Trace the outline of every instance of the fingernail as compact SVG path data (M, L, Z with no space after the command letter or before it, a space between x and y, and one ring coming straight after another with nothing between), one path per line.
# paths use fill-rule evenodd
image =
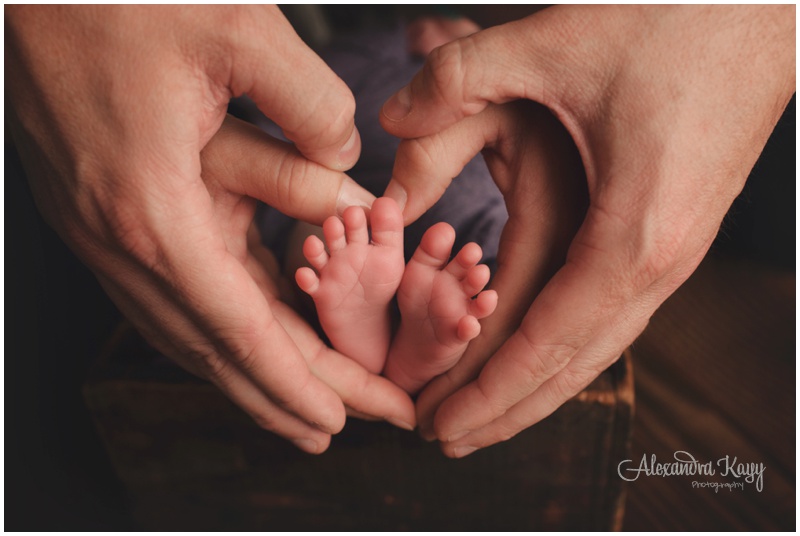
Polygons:
M399 121L408 116L411 111L411 92L409 86L405 86L388 100L383 107L383 114L389 119L395 121Z
M354 127L350 136L346 142L339 151L339 166L341 170L348 169L354 165L357 158L358 154L353 151L360 137L358 129Z
M471 446L461 446L454 448L453 453L456 458L461 458L466 456L472 453L477 450L477 447Z
M413 431L414 427L410 424L404 421L394 418L388 417L384 419L391 424L398 427L409 431Z
M453 442L458 440L462 438L467 435L470 431L462 431L453 434L447 438L447 442Z
M420 437L421 435L422 439L428 442L432 442L436 440L437 439L434 433L430 432L420 432Z
M336 207L337 215L342 216L345 209L351 206L358 206L369 209L376 198L371 193L354 182L348 176L345 180L339 194Z
M348 140L342 147L340 150L340 154L344 154L349 152L355 145L357 138L358 140L359 134L357 128L354 127Z
M405 207L407 200L407 193L405 189L396 181L392 179L385 190L384 195L386 197L392 198L398 205L401 211L403 211Z
M319 445L316 441L309 439L301 438L291 439L291 440L298 448L306 452L313 453L317 453L319 449Z

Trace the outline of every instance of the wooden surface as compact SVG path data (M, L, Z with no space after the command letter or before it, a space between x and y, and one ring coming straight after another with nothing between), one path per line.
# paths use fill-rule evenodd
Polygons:
M427 529L467 530L484 529L609 529L620 527L624 505L624 486L616 474L617 462L628 454L633 400L629 356L601 375L591 386L549 418L507 442L457 461L445 458L435 444L427 443L414 434L383 424L351 420L321 456L306 455L284 441L260 429L210 385L192 379L150 351L135 337L124 331L113 343L112 349L83 390L118 475L128 490L134 515L143 528L168 530Z
M708 257L692 278L661 307L633 348L637 398L632 447L628 456L617 438L625 426L625 404L621 415L610 412L608 392L616 376L607 374L557 414L508 443L459 461L443 459L434 447L392 427L352 421L323 457L306 456L257 428L206 385L189 381L178 371L158 359L141 368L130 361L144 355L136 343L118 346L124 357L106 365L85 391L121 478L127 484L137 520L146 528L450 528L614 528L611 502L622 497L615 466L622 460L655 454L660 462L670 461L675 451L687 451L701 461L715 461L727 455L766 466L762 492L749 485L744 490L718 491L692 488L693 477L643 477L628 484L624 530L792 530L795 526L795 275L751 262ZM710 481L729 481L718 473Z
M713 478L681 477L642 477L630 484L625 530L793 530L795 526L795 455L796 443L795 404L795 273L773 269L747 261L709 257L685 285L662 306L633 348L637 401L632 454L637 463L643 453L656 454L659 461L671 461L675 451L682 450L703 461L715 461L727 455L765 465L763 492L751 485L732 491L692 488L692 480L733 481L720 475L721 468Z

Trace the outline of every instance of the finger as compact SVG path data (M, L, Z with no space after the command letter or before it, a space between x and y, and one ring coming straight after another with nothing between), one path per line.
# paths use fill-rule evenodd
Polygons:
M326 241L329 250L332 254L345 248L347 244L345 237L345 230L342 221L337 217L329 217L323 224L323 231Z
M505 413L488 424L452 442L446 442L441 445L443 452L450 457L460 458L470 454L479 449L510 439L520 432L548 417L566 401L579 393L589 385L609 365L617 358L613 358L606 364L605 356L599 365L584 367L581 363L587 358L592 361L589 352L582 351L580 356L576 356L560 373L548 380L532 394L516 404ZM612 350L606 355L617 355L616 351ZM624 345L619 351L619 356L624 349Z
M160 286L167 289L181 312L195 323L203 337L188 342L199 347L194 351L210 365L230 362L245 375L276 405L329 433L337 433L344 424L344 407L335 393L312 375L294 343L274 316L256 283L243 265L237 252L231 253L217 228L210 224L212 209L206 191L189 189L180 204L171 203L167 221L170 234L178 232L173 222L181 222L180 240L160 243L160 263L155 265L153 278L163 279ZM161 231L152 231L157 238ZM216 375L212 368L208 375ZM183 335L177 339L187 341Z
M380 118L383 126L389 133L404 138L416 138L429 135L449 127L465 117L479 113L490 103L502 103L521 98L539 100L546 96L541 88L549 76L552 41L543 33L547 28L534 27L537 21L534 17L485 30L444 45L432 51L422 69L409 84L387 100L382 109ZM525 50L518 54L509 54L509 50Z
M299 37L276 6L264 6L259 16L251 17L233 38L236 57L233 65L231 85L236 95L243 94L250 96L262 111L282 128L288 139L292 140L303 155L332 169L341 170L349 169L357 160L360 153L360 138L354 124L355 100L346 84Z
M479 26L469 19L462 17L455 19L444 17L422 17L409 23L406 28L406 37L409 53L425 58L434 49L455 39L469 35L480 30Z
M487 163L505 198L509 213L509 219L503 230L497 257L497 266L491 285L498 295L497 309L490 316L482 320L482 331L455 366L428 384L417 400L420 431L424 438L433 439L433 417L440 404L458 389L475 379L486 362L518 327L537 295L565 261L567 249L585 216L586 181L579 155L566 131L551 114L537 105L523 102L487 109L483 114L468 119L482 126L478 121L482 116L495 113L497 117L484 128L497 130L484 134L494 148L484 152ZM526 157L511 167L504 166L505 152L509 148ZM525 129L524 136L512 126L515 119L521 119ZM439 136L447 136L448 130Z
M372 242L377 245L398 248L403 248L403 222L401 210L393 200L388 198L378 198L374 203L370 212L370 220L372 236Z
M579 361L573 366L592 367L596 374L618 357L621 352L641 331L652 313L691 272L702 257L710 242L691 254L691 262L681 262L668 269L656 268L657 263L663 263L664 251L653 251L647 248L633 256L627 244L649 243L654 237L644 240L618 218L610 217L602 210L593 209L572 244L567 263L550 281L536 299L518 329L486 364L476 379L444 402L436 413L434 425L437 437L449 442L490 423L537 390L567 367L575 358ZM567 400L582 384L583 375L561 375L562 391L547 404L553 408Z
M360 414L386 420L402 428L410 430L416 425L415 414L413 403L404 391L386 379L372 374L354 361L327 347L311 329L296 313L283 303L276 302L274 306L278 318L297 343L315 377L331 387L346 405Z
M221 263L218 272L220 279L214 277L207 282L207 286L214 282L218 287L204 292L220 318L214 317L215 323L207 328L221 349L221 354L234 365L275 404L313 424L328 433L337 433L344 424L344 409L340 400L331 389L311 375L305 362L294 343L274 316L251 278L245 279L246 270L239 264L227 268ZM242 290L221 282L230 281L236 277L243 281ZM196 290L191 289L193 299L199 298Z
M271 285L261 283L259 287L265 298L271 303L277 319L295 343L308 364L313 375L334 390L347 407L348 414L375 420L385 420L401 428L412 430L416 424L413 403L404 391L386 379L372 374L354 361L327 347L306 321L299 316L295 310L278 300ZM250 272L254 280L266 283L270 276L264 271L264 266L254 261L250 266Z
M254 258L264 251L260 243L255 243L251 258L254 262L249 264L249 271L255 280L262 283L258 286L266 298L272 303L275 314L305 357L313 374L332 388L345 402L347 415L367 420L385 420L401 428L412 430L415 425L415 417L413 405L407 394L389 381L369 373L354 361L325 346L310 326L290 307L276 299L275 287L269 283L270 276L265 270L265 265L257 262ZM309 450L314 444L300 443L300 447Z
M323 269L329 261L329 257L325 249L325 247L321 239L315 235L309 235L305 241L303 247L303 254L306 259L315 269L319 271Z
M457 280L462 280L466 275L480 260L482 256L482 250L478 244L472 242L465 245L447 266L446 271L452 274ZM488 276L484 284L488 283ZM470 294L472 296L478 292Z
M459 122L442 133L422 138L402 141L398 147L390 182L385 191L384 196L394 199L402 211L405 225L411 223L430 208L439 199L455 177L459 175L469 161L482 150L487 143L487 138L493 138L497 131L494 114L486 114Z
M347 243L352 244L368 244L369 240L366 217L363 209L359 207L350 207L343 213L343 221Z
M237 405L241 408L262 428L277 434L291 441L299 448L308 453L317 454L326 450L329 445L331 436L311 426L272 403L247 377L233 366L212 377L212 381Z
M352 360L330 349L326 348L317 360L310 364L313 373L332 388L342 399L347 406L365 415L384 420L406 430L413 430L416 425L414 405L407 393L385 378L372 374Z
M344 174L308 160L289 144L274 139L253 126L228 116L220 129L202 151L202 175L207 184L218 184L221 191L237 193L258 199L292 217L320 225L324 219L333 214L341 215L348 206L370 207L375 197Z
M121 266L126 276L126 284L122 286L106 275L98 277L104 288L123 312L155 347L190 371L213 382L233 401L238 404L263 427L272 426L271 430L292 440L310 439L317 447L308 442L297 445L310 452L320 452L326 448L328 431L335 431L341 424L341 416L335 415L337 398L333 392L328 395L325 386L301 378L301 382L308 385L305 391L313 397L310 401L302 401L302 386L294 393L286 391L276 393L271 387L257 384L253 378L261 380L247 360L235 355L230 341L208 336L224 333L197 323L171 295L165 293L156 282L153 274L139 268L132 268L126 263ZM319 394L331 401L333 408L323 408L321 412L312 406ZM268 364L279 363L271 354L259 355L253 354L247 358L262 359ZM278 350L290 357L293 346L279 348L280 341L273 340ZM287 386L297 380L289 375L283 377ZM236 303L235 295L231 293L227 296ZM262 297L258 291L251 298ZM253 314L258 315L258 309L253 306ZM228 320L232 314L223 313ZM328 428L322 433L318 428ZM111 270L112 275L119 268ZM292 400L285 401L281 396Z

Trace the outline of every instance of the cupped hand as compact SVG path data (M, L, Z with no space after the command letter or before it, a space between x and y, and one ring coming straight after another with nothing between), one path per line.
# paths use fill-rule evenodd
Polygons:
M486 145L486 161L509 206L510 219L501 239L499 266L493 285L499 296L499 307L458 365L429 385L418 400L418 417L423 435L441 440L446 454L457 457L508 438L545 417L591 382L644 328L655 309L697 268L795 88L794 7L634 7L567 6L550 8L525 19L487 30L436 49L413 81L384 104L381 120L388 132L406 138L398 152L393 178L385 194L403 204L406 222L413 221L439 197L465 161ZM552 111L558 122L519 103L505 104L518 99L536 101ZM577 152L561 136L566 131L574 142Z
M13 138L23 159L36 202L46 220L93 271L114 301L151 343L190 370L211 380L262 425L317 453L325 448L329 435L343 428L345 416L342 394L364 414L413 422L401 405L392 411L381 404L371 412L357 383L362 372L343 370L338 380L318 378L313 369L320 353L301 346L260 288L246 238L257 197L291 215L316 222L350 204L370 205L372 197L340 172L357 161L361 145L353 122L354 100L344 83L300 40L276 7L13 6L6 10L7 111ZM229 97L247 93L284 131L296 148L251 135L234 125L209 144L223 122Z

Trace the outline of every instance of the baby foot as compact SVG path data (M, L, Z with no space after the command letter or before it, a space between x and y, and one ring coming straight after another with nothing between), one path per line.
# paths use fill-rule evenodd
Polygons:
M448 264L456 233L449 224L439 223L428 229L414 255L406 267L398 292L398 303L401 314L401 323L392 345L384 372L385 376L410 393L415 393L434 377L448 370L461 358L469 342L481 332L478 320L491 314L497 306L497 293L491 290L480 292L489 281L490 274L488 266L477 264L482 255L481 247L474 243L467 244Z
M359 207L350 207L343 213L343 221L336 217L328 218L322 226L329 252L317 236L309 236L303 246L304 256L320 275L307 266L296 271L296 280L300 288L313 298L322 327L333 345L338 351L352 358L373 373L378 373L383 369L391 339L391 319L389 306L401 281L404 269L402 212L391 198L380 198L374 202L369 216L372 238L370 242L365 211Z

